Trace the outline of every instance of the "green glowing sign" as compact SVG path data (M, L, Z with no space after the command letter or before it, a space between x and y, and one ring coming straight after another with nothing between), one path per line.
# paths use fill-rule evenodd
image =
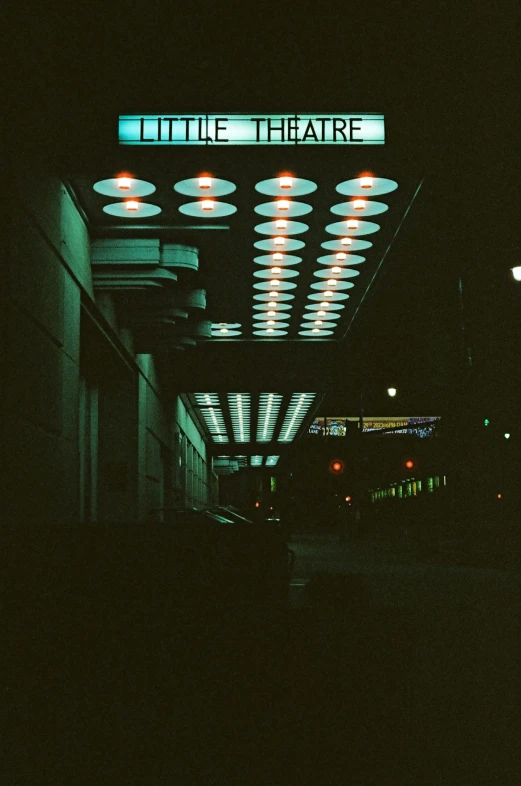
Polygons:
M354 144L385 144L384 116L380 114L333 114L313 114L255 115L234 114L222 115L162 115L120 115L119 120L119 143L123 145L304 145L329 144L335 145Z

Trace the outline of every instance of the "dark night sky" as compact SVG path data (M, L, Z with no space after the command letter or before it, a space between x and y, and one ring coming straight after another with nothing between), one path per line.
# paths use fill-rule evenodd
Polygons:
M71 147L79 151L104 143L107 126L119 111L165 111L173 106L192 111L360 110L386 112L388 132L403 146L410 144L424 152L427 163L426 182L415 214L375 291L369 296L350 340L358 353L365 353L372 365L411 365L417 371L436 364L431 351L433 342L444 341L434 318L454 296L458 270L466 274L468 324L473 336L475 362L485 390L493 391L500 373L508 390L518 356L511 352L519 294L509 280L508 269L519 262L519 112L518 103L519 69L515 2L489 4L440 2L432 3L385 2L380 11L367 10L367 4L296 3L270 4L189 3L185 4L114 4L96 14L92 5L48 4L39 14L29 5L20 7L8 44L13 66L8 71L8 117L15 141L39 150Z

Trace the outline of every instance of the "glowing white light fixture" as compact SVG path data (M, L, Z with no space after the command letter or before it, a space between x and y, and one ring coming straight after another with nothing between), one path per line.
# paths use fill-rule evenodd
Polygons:
M228 331L228 329L226 328L221 328L220 331L222 333L227 333Z
M353 202L353 206L355 210L363 210L366 206L366 201L362 199L355 199Z
M331 269L331 273L334 274L338 274L342 272L342 268L337 266L336 266Z
M285 219L278 219L275 221L275 225L277 229L283 229L287 228L287 220Z
M213 210L215 206L215 201L210 199L206 199L201 201L201 205L203 210L208 211Z
M281 273L281 268L277 267L273 267L275 268L271 268L270 271L273 275L277 275Z
M329 307L330 304L327 302L322 302L318 305L320 305L320 308L325 308Z
M293 178L290 176L281 176L279 179L279 184L281 188L291 188L293 184Z
M324 292L324 297L333 297L334 293L333 292L328 290Z
M312 331L314 333L319 333L320 331L320 329L318 328L313 328Z
M280 199L282 200L277 200L276 204L278 209L281 210L288 210L290 206L290 201L285 199Z
M202 176L198 178L198 182L199 188L204 189L206 189L211 188L212 182L212 178L208 176Z
M313 323L316 325L321 325L324 323L320 320L317 320Z
M274 244L277 245L282 246L285 244L286 240L284 237L280 236L276 236L274 239Z
M348 219L346 223L347 223L347 228L350 229L357 229L359 224L358 225L358 220L354 219Z
M267 331L266 332L270 333L274 332L274 329L272 328L267 328Z
M513 276L516 281L521 281L521 266L516 266L511 269Z
M236 442L250 442L250 398L249 394L243 394L237 393L235 394L228 394L228 402L234 437Z
M352 239L348 237L342 237L341 240L341 244L345 246L353 244L352 243Z
M268 293L270 298L274 298L278 297L279 292L273 291Z
M330 286L336 286L337 282L337 280L335 279L330 279L327 281L327 285Z
M270 302L272 301L268 302L268 308L273 309L271 308L276 308L277 305L279 305L275 302Z
M274 261L282 261L283 257L283 254L279 252L277 252L272 255Z
M268 320L267 324L270 325L274 325L275 323L275 321L273 320Z
M282 396L278 393L261 393L259 397L259 408L257 424L257 442L270 442L273 438L273 433L279 412L280 406L282 402Z
M137 201L133 200L129 200L124 203L127 210L132 211L138 210L139 203Z
M369 176L365 176L360 178L360 186L363 188L371 188L373 185L373 177Z
M510 440L511 434L507 432L505 433L504 434L504 438L508 440L509 438Z
M317 315L323 317L321 316L326 316L326 311L321 310L317 312ZM326 304L324 305L328 305L330 304Z
M267 314L270 318L271 317L276 315L276 311L272 310L271 310L267 312Z
M273 279L269 281L271 287L272 286L276 286L280 285L280 280L278 279Z
M344 260L347 258L347 254L343 252L340 252L336 254L336 259L340 261L343 260Z
M314 393L305 393L301 394L295 393L291 397L278 439L278 441L285 442L291 441L297 433L299 427L302 422L309 407L316 394ZM313 329L319 332L319 329Z
M120 177L118 178L117 179L117 188L122 190L126 190L130 189L131 185L131 178L127 177Z
M387 392L390 397L395 397L397 392L397 389L393 387L391 387L387 389Z

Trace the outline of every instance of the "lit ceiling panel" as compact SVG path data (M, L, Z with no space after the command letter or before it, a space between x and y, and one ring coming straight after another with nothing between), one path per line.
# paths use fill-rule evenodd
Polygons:
M261 393L259 399L257 430L257 442L269 442L273 439L273 435L282 400L282 395L275 393Z
M278 439L281 442L291 442L294 438L314 398L316 393L294 393L291 398L282 426Z
M242 443L250 442L250 395L246 393L229 393L227 396L234 437L235 442Z

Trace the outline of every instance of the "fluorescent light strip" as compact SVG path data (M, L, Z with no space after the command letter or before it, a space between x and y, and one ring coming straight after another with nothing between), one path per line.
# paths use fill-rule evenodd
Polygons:
M262 466L263 458L263 456L251 456L250 462L251 466Z
M241 393L228 394L228 402L235 442L250 442L250 398L249 394Z
M229 442L224 419L220 406L218 394L214 393L196 393L195 398L199 408L214 442L222 443Z
M267 442L271 441L277 418L280 409L282 398L281 394L267 393L260 394L257 430L257 442Z
M291 441L294 437L316 393L306 393L298 394L292 395L284 420L282 428L277 441Z
M266 460L266 466L275 466L277 463L280 457L278 456L268 456Z

